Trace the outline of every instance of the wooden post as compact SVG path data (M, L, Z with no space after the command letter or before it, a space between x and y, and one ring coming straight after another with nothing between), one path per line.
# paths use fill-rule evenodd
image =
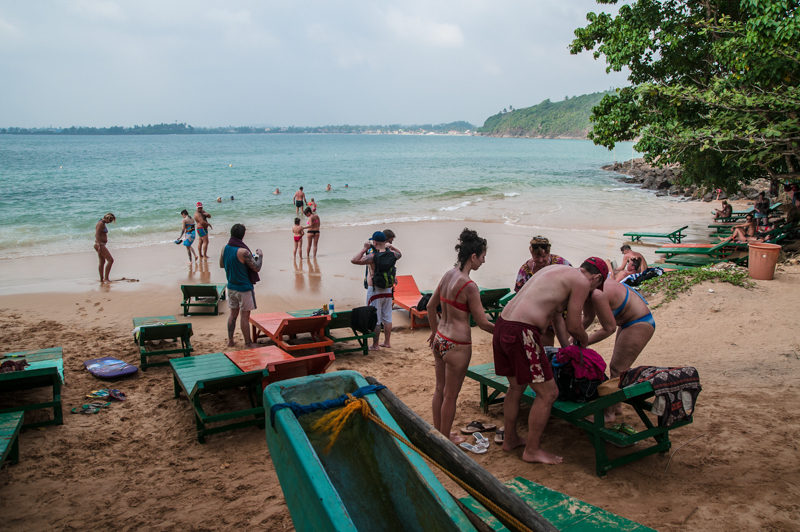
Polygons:
M447 438L441 434L395 396L387 387L376 393L410 441L447 470L483 495L492 502L535 532L557 532L557 529L495 477L475 462ZM514 531L519 530L499 516L492 512L508 529ZM373 377L365 377L369 384L382 384Z

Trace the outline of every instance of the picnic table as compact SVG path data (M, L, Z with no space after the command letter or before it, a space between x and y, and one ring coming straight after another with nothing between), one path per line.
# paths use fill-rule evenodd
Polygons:
M0 391L21 391L44 387L52 387L53 393L53 401L48 401L0 409L0 414L53 408L53 420L25 423L22 428L28 429L48 425L58 425L63 424L61 395L61 387L65 382L63 362L63 352L61 347L55 347L46 349L7 353L0 355L0 361L11 359L26 360L29 365L22 371L17 371L0 374Z

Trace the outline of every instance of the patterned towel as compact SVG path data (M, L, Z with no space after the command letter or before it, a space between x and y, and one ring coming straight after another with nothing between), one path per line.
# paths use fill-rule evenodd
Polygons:
M656 413L659 417L659 426L670 426L676 422L691 417L697 396L702 389L696 367L676 367L672 368L649 366L641 366L627 370L621 374L619 387L623 388L632 384L649 381L654 389L656 398L655 407L659 406L659 402L664 405L663 411L659 408Z

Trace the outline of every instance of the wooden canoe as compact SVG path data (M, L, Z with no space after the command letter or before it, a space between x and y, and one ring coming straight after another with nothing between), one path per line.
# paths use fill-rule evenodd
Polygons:
M419 455L398 441L374 423L358 415L351 417L329 454L325 455L321 450L327 445L329 434L313 433L309 427L327 411L323 411L296 417L289 408L276 411L273 428L268 421L265 432L271 459L277 473L295 528L299 531L369 531L380 530L425 531L475 531L469 519ZM332 373L297 378L271 384L264 392L264 403L268 413L274 404L293 402L303 405L335 398L369 384L358 372L338 371ZM367 394L366 398L376 415L398 433L402 431L376 394Z

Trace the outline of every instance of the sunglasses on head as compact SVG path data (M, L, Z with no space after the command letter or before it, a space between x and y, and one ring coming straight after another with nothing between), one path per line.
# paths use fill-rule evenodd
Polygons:
M543 249L546 250L550 248L550 244L531 244L530 246L531 250Z

